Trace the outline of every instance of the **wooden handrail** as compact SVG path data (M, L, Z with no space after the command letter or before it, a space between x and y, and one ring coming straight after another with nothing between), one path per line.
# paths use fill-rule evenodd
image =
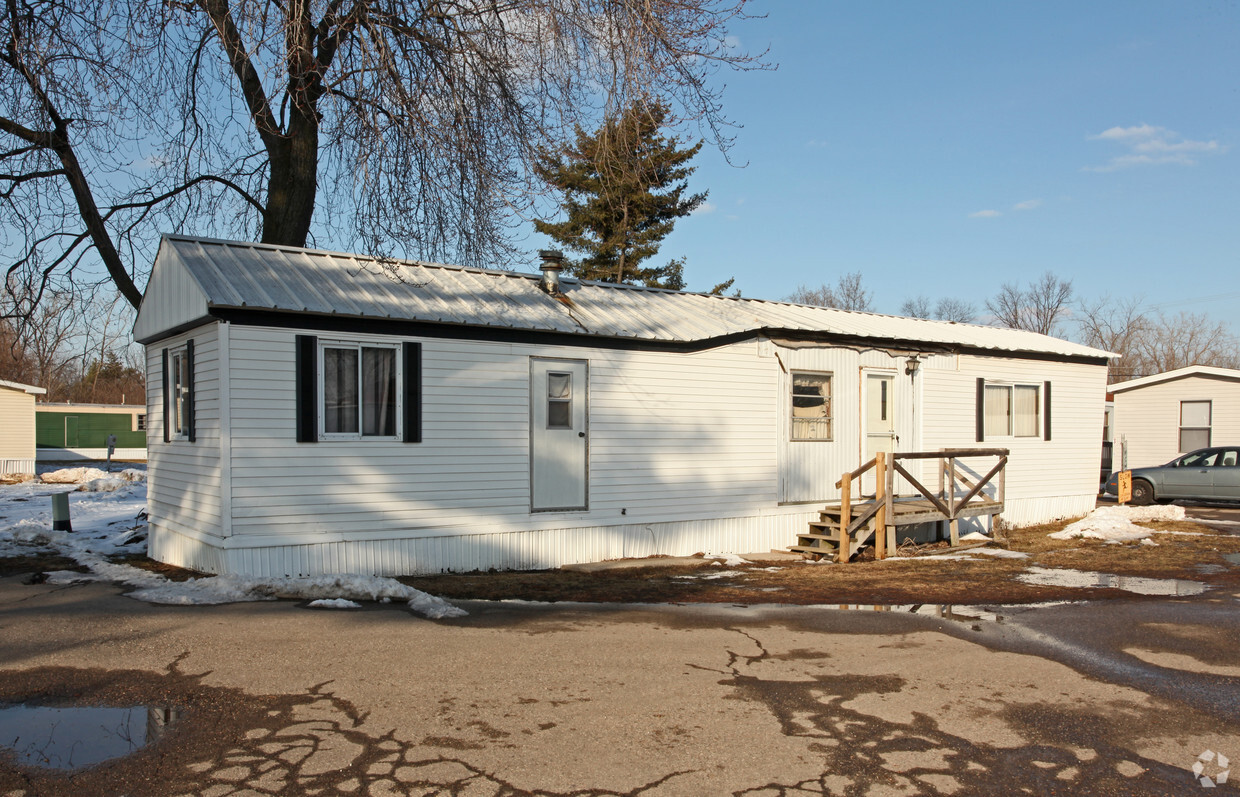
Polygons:
M1002 505L1005 499L1005 476L1010 450L1003 448L971 448L967 449L945 449L935 452L878 453L875 458L852 471L843 474L835 486L841 490L841 508L839 524L840 546L837 553L839 562L847 561L851 553L852 534L873 517L875 521L875 552L877 559L885 558L887 544L886 523L896 517L893 507L895 477L897 473L921 493L950 523L952 545L957 543L959 513L996 477L996 503ZM872 469L877 469L874 502L856 519L852 519L852 482ZM940 459L938 494L933 493L898 462L903 459L911 460ZM956 465L959 458L998 456L998 462L975 483L959 472ZM957 483L968 489L961 500L956 495Z

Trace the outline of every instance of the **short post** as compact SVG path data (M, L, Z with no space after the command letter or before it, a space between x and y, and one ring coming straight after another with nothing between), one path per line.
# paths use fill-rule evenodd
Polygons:
M874 520L875 528L875 559L880 560L886 559L886 513L886 453L880 451L875 454L875 461L876 479L875 477L877 512Z
M115 434L109 434L106 439L107 451L107 471L105 472L111 473L112 467L112 458L116 448L117 439Z
M51 495L52 505L53 522L52 526L53 530L72 532L69 508L68 493L64 492Z
M837 559L838 563L845 563L850 559L851 537L848 530L851 525L851 487L852 481L851 474L847 474L843 477L841 486L840 529L840 538Z

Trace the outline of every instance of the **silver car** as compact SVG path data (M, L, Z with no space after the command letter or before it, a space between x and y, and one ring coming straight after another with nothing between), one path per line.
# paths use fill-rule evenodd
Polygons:
M1197 499L1231 501L1240 501L1240 447L1212 447L1188 453L1162 466L1132 469L1132 505L1145 505L1155 502L1168 503L1176 499ZM1104 488L1108 495L1118 495L1118 473L1112 473Z

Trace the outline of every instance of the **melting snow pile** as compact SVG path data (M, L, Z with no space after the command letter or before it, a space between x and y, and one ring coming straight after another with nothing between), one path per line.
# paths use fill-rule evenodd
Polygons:
M1048 535L1054 539L1075 539L1086 538L1120 542L1140 540L1151 536L1152 530L1135 525L1137 522L1177 521L1186 519L1184 507L1171 505L1163 506L1130 507L1116 505L1097 508L1083 519L1069 525L1062 530Z
M147 496L144 470L131 468L112 475L93 467L63 469L42 474L42 481L0 486L0 556L17 556L38 552L55 552L73 560L91 572L56 571L48 574L48 583L107 581L135 588L128 596L149 602L181 605L260 601L287 598L327 601L319 605L342 609L358 600L405 601L412 610L433 619L463 616L467 612L442 599L404 585L391 578L356 575L325 576L308 578L253 578L238 576L206 577L175 583L162 575L109 560L116 555L145 554L147 525L143 519ZM70 511L74 532L51 530L51 496L74 484L82 485L70 496Z
M153 603L183 605L201 605L286 599L345 600L349 602L360 600L379 601L383 598L406 601L410 608L431 619L465 616L466 612L442 599L404 585L392 578L355 575L334 575L292 578L261 578L236 575L222 575L181 582L172 582L160 577L160 582L141 587L128 596Z
M130 468L114 474L92 467L75 467L46 472L40 476L40 481L45 484L78 484L77 490L85 492L115 492L133 483L146 481L146 474L143 470Z

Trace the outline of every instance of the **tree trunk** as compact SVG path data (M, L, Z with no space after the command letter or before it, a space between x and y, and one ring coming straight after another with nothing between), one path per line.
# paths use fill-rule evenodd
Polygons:
M279 137L269 149L270 169L266 208L263 221L262 243L302 247L306 244L314 210L317 187L319 147L319 128L317 116L312 108L304 113L296 113L291 121L288 133Z

